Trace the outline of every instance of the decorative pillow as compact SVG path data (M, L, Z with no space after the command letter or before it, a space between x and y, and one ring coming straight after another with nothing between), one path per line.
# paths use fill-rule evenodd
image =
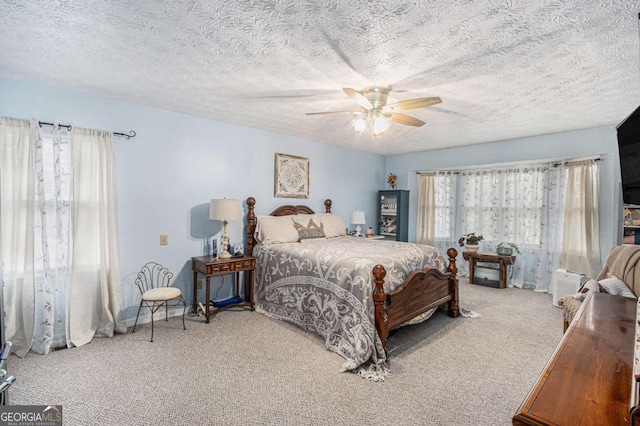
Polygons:
M599 281L600 285L604 291L612 295L614 295L637 299L637 298L625 283L621 280L614 276L610 275L608 276L610 277Z
M325 235L326 238L330 238L342 236L346 236L346 226L341 216L336 214L326 213L322 213L314 215L320 222L323 226Z
M293 222L301 225L304 227L308 227L309 225L310 220L314 219L315 220L319 223L319 222L316 218L316 214L297 214L290 216Z
M296 229L293 225L293 221L291 216L257 216L257 224L254 236L258 243L266 245L276 243L280 243L297 242L299 239L298 233Z
M293 225L298 232L299 240L309 239L316 238L324 238L325 236L322 224L318 225L311 218L307 227L304 226L297 222L293 222Z
M593 279L589 279L583 283L580 293L586 293L590 291L593 292L600 292L600 287L599 283L595 280Z
M592 292L599 293L601 288L599 284L596 280L592 279L588 279L587 281L583 283L582 288L575 294L572 297L578 300L583 301L586 297L587 293Z

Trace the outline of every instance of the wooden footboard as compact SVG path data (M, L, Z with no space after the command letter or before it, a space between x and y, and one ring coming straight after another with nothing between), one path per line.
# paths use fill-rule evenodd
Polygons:
M373 296L375 307L375 317L376 327L384 348L390 331L398 327L433 308L448 302L447 314L452 317L459 316L457 269L456 262L457 250L450 248L447 252L449 259L448 274L432 268L414 272L410 274L402 285L387 294L384 290L384 279L387 270L381 265L376 265L373 269L373 273L375 285Z

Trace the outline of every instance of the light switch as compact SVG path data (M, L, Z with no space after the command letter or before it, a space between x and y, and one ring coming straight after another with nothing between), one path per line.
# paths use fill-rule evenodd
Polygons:
M168 236L166 235L160 235L160 245L167 245L168 243Z

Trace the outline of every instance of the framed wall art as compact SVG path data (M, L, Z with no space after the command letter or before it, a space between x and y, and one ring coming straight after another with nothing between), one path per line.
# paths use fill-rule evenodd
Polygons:
M274 196L285 198L309 198L309 158L300 157L278 153L275 153L275 160L274 185Z

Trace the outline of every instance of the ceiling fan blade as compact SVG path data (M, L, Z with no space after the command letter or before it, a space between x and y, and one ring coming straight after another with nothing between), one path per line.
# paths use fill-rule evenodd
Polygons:
M373 108L373 106L369 100L359 92L357 90L350 88L343 88L343 91L349 96L353 99L362 107L367 110L369 110Z
M293 89L291 90L286 90L262 92L256 92L254 91L249 94L242 94L234 96L235 98L246 99L255 99L259 100L270 99L285 99L308 98L317 98L336 97L336 93L335 89L319 89L307 90Z
M388 105L383 109L387 110L406 110L420 108L429 106L441 103L443 101L438 97L430 97L428 98L418 98L405 100L401 101Z
M405 125L419 127L424 126L425 122L413 117L407 115L396 113L392 113L388 114L383 114L389 121Z
M348 113L351 114L360 114L363 112L361 111L327 111L325 112L309 112L305 114L308 115L315 115L334 114Z

